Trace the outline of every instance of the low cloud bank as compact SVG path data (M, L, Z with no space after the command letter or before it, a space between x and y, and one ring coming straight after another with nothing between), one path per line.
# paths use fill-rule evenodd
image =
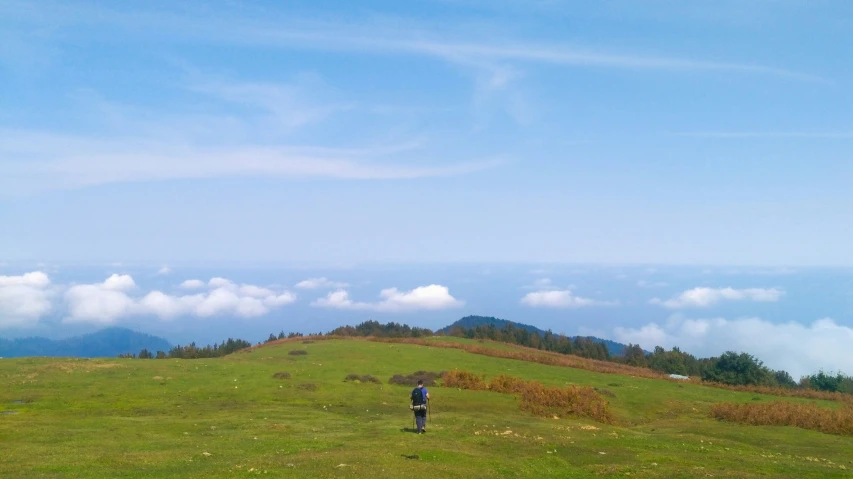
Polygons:
M654 297L649 303L659 305L669 309L706 308L725 301L777 302L784 295L784 291L774 288L751 288L745 289L697 287L683 292L679 295L668 300L662 300Z
M172 295L159 291L153 291L141 297L132 296L130 292L138 288L130 275L113 275L102 283L77 285L68 289L64 294L69 314L63 322L73 323L84 322L102 324L111 324L126 316L155 316L161 319L170 319L184 316L207 317L221 315L232 315L246 318L262 316L274 309L296 301L296 295L288 291L278 292L259 286L243 284L239 285L225 278L213 278L205 284L199 280L187 280L180 287L187 289L207 288L206 292L184 295Z
M850 346L853 342L853 328L841 325L828 318L820 319L808 324L794 322L774 323L758 318L747 318L728 320L723 318L701 319L688 319L675 315L664 325L650 323L639 328L614 328L614 339L620 342L640 344L644 349L651 350L657 345L669 349L676 346L689 353L703 357L717 356L726 351L746 352L761 359L769 368L787 370L795 379L822 369L828 372L840 370L848 374L853 374L853 357L850 353Z
M535 308L581 308L591 306L612 306L618 304L615 302L607 301L603 301L577 296L569 289L545 289L528 293L521 299L521 303Z

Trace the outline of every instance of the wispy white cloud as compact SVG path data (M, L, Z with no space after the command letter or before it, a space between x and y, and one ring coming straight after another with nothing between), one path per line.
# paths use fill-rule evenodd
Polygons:
M722 288L697 287L683 292L678 296L665 301L654 297L650 302L670 309L703 308L709 307L723 301L743 301L766 302L776 302L785 294L783 290L772 288L758 288L736 289L730 287Z
M355 108L355 104L350 102L331 102L322 98L314 98L320 95L314 91L321 82L318 78L307 78L303 75L295 84L251 82L202 81L192 84L189 88L196 92L205 94L217 99L246 108L252 108L264 114L264 120L277 128L289 130L320 122L337 113Z
M577 308L595 306L612 306L617 304L616 302L602 301L577 296L569 289L560 290L558 289L548 289L529 293L521 299L521 303L533 307L558 308Z
M335 309L352 310L361 310L383 312L410 312L424 310L439 310L463 307L465 302L453 297L446 286L434 284L415 288L409 291L400 291L396 288L383 289L380 293L380 302L361 302L353 301L346 290L339 290L329 293L324 297L311 302L312 306Z
M849 346L853 340L853 328L839 324L831 319L821 319L808 324L794 322L776 323L758 318L748 318L729 320L723 318L691 319L675 316L664 325L650 323L638 328L615 328L613 338L618 341L636 343L649 350L659 345L668 349L677 346L682 350L701 357L715 356L729 350L749 353L761 359L770 368L787 370L795 378L821 370L833 372L840 369L848 374L853 373L853 357L849 353Z
M544 278L539 278L533 281L532 283L522 286L523 289L534 289L538 290L549 289L559 289L559 287L555 285L551 279L547 277L542 277Z
M657 288L666 287L670 285L666 282L662 281L657 281L639 280L636 285L641 288Z
M298 282L295 286L296 288L307 289L340 289L349 287L348 283L329 280L327 277L319 277L317 278L311 278Z
M50 288L51 282L49 277L45 272L35 271L16 276L0 276L0 328L21 327L27 327L36 324L41 318L52 310L52 301L53 292Z
M172 273L172 269L167 265L162 266L157 272L157 274L163 276L168 275Z
M211 178L233 176L253 176L293 178L319 177L354 180L372 180L408 179L466 174L501 165L504 161L495 159L451 164L427 162L418 165L370 160L369 154L353 155L347 148L338 152L327 148L324 155L286 146L239 145L210 147L199 144L170 141L158 142L156 138L111 140L67 136L49 133L18 130L0 130L0 156L10 159L0 180L0 192L17 193L50 189L83 187L118 182Z
M184 316L207 317L221 315L230 315L247 318L266 315L272 310L296 302L296 295L288 291L276 292L268 288L245 284L239 285L224 278L213 278L206 284L197 280L186 281L182 286L197 289L207 286L209 291L188 295L172 295L159 291L152 291L143 296L131 295L130 291L138 289L132 277L128 275L113 275L102 283L73 285L63 294L69 314L63 321L67 323L78 323L111 324L130 316L155 316L161 319L171 319Z
M233 44L308 50L419 55L459 64L492 70L493 83L499 84L507 75L499 67L522 62L585 67L682 71L722 71L768 75L802 81L827 81L817 75L763 64L700 60L666 55L652 55L623 51L605 51L599 48L522 41L499 35L494 30L480 35L467 24L444 24L440 31L405 18L387 16L356 21L322 22L292 16L249 16L237 11L202 17L180 14L173 11L152 12L138 9L104 8L93 10L78 5L73 8L60 4L53 4L51 22L55 29L83 24L94 26L109 25L144 38L156 31L157 40L192 41L213 44ZM44 22L44 10L24 5L6 10L8 16Z

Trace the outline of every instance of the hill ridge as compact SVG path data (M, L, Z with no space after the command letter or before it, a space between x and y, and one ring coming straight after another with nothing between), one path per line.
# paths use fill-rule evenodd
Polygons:
M166 339L156 336L122 327L108 327L95 332L63 339L55 340L42 337L31 337L12 339L0 338L0 357L21 357L34 356L57 357L82 357L86 358L103 357L114 357L120 354L135 354L144 349L154 352L159 350L168 351L172 346Z
M480 326L487 326L492 325L499 330L510 324L515 328L524 329L531 333L535 333L542 337L548 332L535 326L510 320L488 316L470 315L462 318L447 326L438 330L446 334L450 332L454 327L460 327L468 329ZM586 338L605 345L609 353L614 356L623 356L628 345L614 341L593 336L567 336L571 339L580 338ZM645 354L649 352L644 350Z

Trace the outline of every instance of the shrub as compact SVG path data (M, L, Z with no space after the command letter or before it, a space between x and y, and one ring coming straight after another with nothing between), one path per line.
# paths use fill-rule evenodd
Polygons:
M584 386L570 386L566 388L552 387L546 387L536 381L529 381L521 394L521 409L540 416L558 416L569 415L590 418L603 423L612 424L613 420L608 404L592 387Z
M316 384L312 383L302 383L297 386L300 389L308 391L316 391L318 388Z
M360 375L352 373L347 375L343 382L357 381L363 383L371 383L380 384L381 382L379 379L371 375Z
M526 386L526 381L512 376L504 375L499 375L491 380L488 385L488 389L496 392L513 394L522 392Z
M408 375L396 374L389 379L389 384L409 385L412 386L416 385L419 379L423 381L424 386L435 386L437 379L442 377L446 372L417 371L417 372Z
M278 372L273 375L273 378L280 379L290 379L292 375L288 372Z
M812 403L797 403L785 401L775 401L759 403L719 403L712 406L709 414L715 418L738 423L752 425L791 426L832 434L847 435L853 435L853 407L845 406L835 409L824 408Z
M303 339L302 344L312 344L316 342L313 340L304 340Z
M297 355L306 355L309 353L305 350L292 350L287 354L296 356Z
M442 378L443 385L447 387L454 387L463 389L478 390L483 390L487 389L487 385L482 377L481 377L469 372L460 370L453 370L446 373Z
M616 394L608 389L602 388L594 388L595 391L604 396L615 398Z

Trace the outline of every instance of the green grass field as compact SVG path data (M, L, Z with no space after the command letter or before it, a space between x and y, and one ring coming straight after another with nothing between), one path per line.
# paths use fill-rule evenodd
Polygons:
M853 477L853 439L788 427L749 427L709 419L709 405L722 401L766 401L774 398L668 381L613 375L472 354L461 350L357 340L329 340L305 344L295 341L208 360L168 360L23 358L0 360L0 412L0 478L237 477L248 475L283 477L347 477L398 478L414 474L461 478L502 477L781 477L802 478ZM619 425L610 426L578 418L539 418L520 411L515 396L485 391L468 391L432 386L431 419L423 436L412 433L412 416L407 406L410 387L387 384L392 374L409 374L418 370L438 371L456 368L493 376L503 374L538 380L547 385L591 385L614 393L608 398ZM361 384L342 381L348 373L373 374L384 384ZM274 373L289 371L291 379L274 379ZM292 349L307 349L308 355L288 355Z

